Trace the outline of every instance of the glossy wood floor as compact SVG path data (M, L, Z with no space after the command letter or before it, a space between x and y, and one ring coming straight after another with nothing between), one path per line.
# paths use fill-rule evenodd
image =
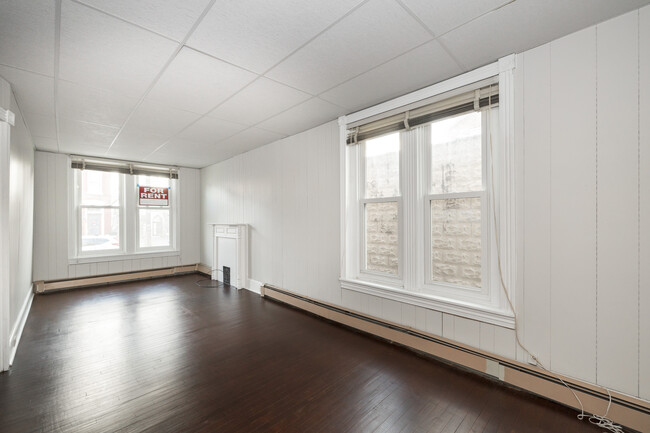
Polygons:
M576 419L574 411L502 386L491 381L418 356L406 350L351 331L250 293L228 288L200 288L194 283L203 278L199 274L36 296L11 372L0 375L0 432L106 432L129 431L173 432L318 432L517 432L583 432L600 430Z

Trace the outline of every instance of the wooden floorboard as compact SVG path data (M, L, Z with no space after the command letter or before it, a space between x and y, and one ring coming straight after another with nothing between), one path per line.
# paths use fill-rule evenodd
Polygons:
M268 300L250 292L223 287L199 287L200 274L181 276L41 295L35 298L11 372L0 374L0 432L373 432L596 432L601 430L577 419L572 410L435 361Z

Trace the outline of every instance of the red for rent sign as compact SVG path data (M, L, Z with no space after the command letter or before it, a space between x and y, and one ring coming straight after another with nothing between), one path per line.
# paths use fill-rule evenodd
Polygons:
M169 187L153 187L139 186L139 204L142 206L169 206Z

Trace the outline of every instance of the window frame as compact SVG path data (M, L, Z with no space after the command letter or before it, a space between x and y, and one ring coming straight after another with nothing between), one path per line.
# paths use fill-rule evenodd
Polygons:
M180 235L179 199L180 187L180 179L171 179L170 186L170 247L153 247L139 248L139 203L137 203L137 180L140 175L130 175L123 173L118 173L120 181L120 207L113 206L108 208L118 208L120 215L120 249L82 251L81 220L81 210L82 170L73 168L68 163L70 192L71 199L69 203L69 264L86 263L152 257L179 255ZM82 207L99 208L107 208L106 206L93 206L85 205Z
M433 155L431 143L420 143L422 147L421 151L423 156L421 181L424 182L420 189L427 192L422 198L424 214L424 281L422 285L422 292L431 294L458 298L472 302L480 302L489 300L490 294L489 286L490 282L491 256L490 239L492 239L492 230L489 217L493 198L489 192L489 186L492 181L489 168L492 156L488 150L488 120L487 109L481 109L481 155L482 187L480 191L447 193L431 193L432 175L432 163ZM480 288L466 286L436 281L432 279L433 258L432 249L431 200L453 199L454 198L479 198L481 202L481 279L482 283ZM430 136L430 124L427 124L426 137Z
M138 187L140 184L140 178L145 177L144 175L133 175L133 187L135 215L135 221L134 232L135 240L134 251L137 253L146 253L172 251L176 251L176 195L177 188L173 187L178 183L176 179L170 179L169 186L169 204L167 207L161 206L141 206L138 199ZM169 246L159 247L140 247L140 209L165 209L169 211L169 235L170 239Z
M366 141L361 142L359 150L358 183L359 198L358 202L359 228L359 272L361 276L370 281L383 284L393 284L402 286L403 274L403 239L402 184L403 178L401 134L400 135L400 145L398 155L399 177L398 187L399 191L399 195L395 196L371 198L366 198L366 162L365 158L366 150ZM397 203L398 221L398 271L395 275L383 272L367 269L367 259L366 227L365 206L369 203Z
M496 62L447 80L366 109L339 118L340 156L340 194L341 206L340 279L341 289L397 301L512 329L514 325L514 316L508 305L500 283L500 275L496 267L496 238L497 234L505 289L516 306L516 289L518 260L516 252L520 242L516 224L518 217L517 197L520 186L516 184L519 168L515 168L516 151L514 144L514 70L516 66L515 55L510 55ZM363 215L359 202L362 190L358 181L362 160L358 145L347 145L349 124L358 125L367 120L373 121L381 116L393 115L406 107L415 106L422 101L439 100L449 94L456 95L462 89L485 86L484 82L498 83L499 89L498 117L492 125L497 125L493 159L495 180L485 186L483 193L488 199L482 200L482 239L489 238L484 250L493 258L489 264L490 274L486 279L491 293L488 299L464 298L457 293L452 296L431 293L424 287L425 272L422 260L413 260L416 256L428 257L428 247L422 239L418 239L417 233L427 233L425 217L430 211L430 183L426 181L426 190L422 189L425 182L420 178L416 182L402 181L402 197L415 194L420 198L425 190L425 199L403 201L399 214L416 222L416 229L403 227L399 235L402 243L409 242L409 248L401 248L402 285L384 279L377 281L362 278L359 263L363 253L360 242L362 238L359 220ZM423 160L429 164L429 158L422 158L421 153L407 163L403 157L399 163L403 174L406 162L411 170L415 169L414 164L421 170ZM417 152L413 145L406 149L402 140L401 154ZM494 232L493 210L489 206L494 207L498 232ZM484 169L484 176L491 177L491 168ZM495 198L489 199L490 188L494 188Z
M73 173L74 179L74 202L76 218L74 231L75 235L77 257L104 257L124 254L127 250L125 242L125 225L124 221L125 217L124 207L126 202L124 179L122 174L118 174L119 186L118 185L119 197L119 206L82 205L82 198L83 178L81 170L77 170L78 172ZM81 234L82 226L82 217L83 209L117 209L119 217L119 248L115 249L111 249L84 251L82 246L83 238Z

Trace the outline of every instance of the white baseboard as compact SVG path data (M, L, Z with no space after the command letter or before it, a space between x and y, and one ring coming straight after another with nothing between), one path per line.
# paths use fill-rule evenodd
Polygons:
M16 354L17 348L21 338L27 318L29 314L34 297L33 288L31 287L19 313L17 320L12 329L9 341L9 365L12 365Z
M244 288L254 293L262 295L261 294L261 286L264 284L260 282L252 279L249 279L249 281L248 285Z

